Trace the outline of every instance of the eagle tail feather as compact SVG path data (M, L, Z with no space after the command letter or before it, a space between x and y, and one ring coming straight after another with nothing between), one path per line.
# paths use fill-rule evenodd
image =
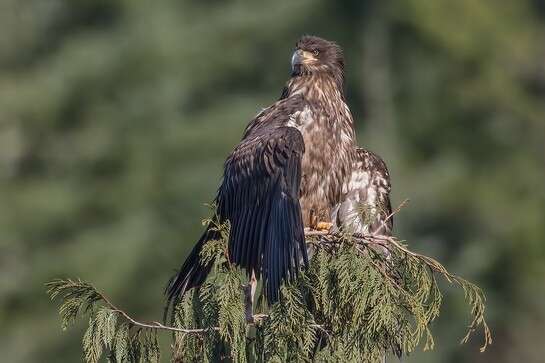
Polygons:
M207 228L188 256L178 272L171 277L165 290L165 294L167 297L167 304L164 313L164 322L170 309L173 309L176 304L185 294L189 290L203 284L211 270L213 265L212 261L203 266L200 256L203 246L209 241L221 238L220 232L216 229L212 227L213 221Z

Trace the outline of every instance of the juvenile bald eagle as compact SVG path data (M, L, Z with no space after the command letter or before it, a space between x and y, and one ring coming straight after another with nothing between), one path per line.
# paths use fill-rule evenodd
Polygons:
M343 200L333 209L332 214L333 227L332 232L344 231L350 233L391 235L393 227L393 220L391 204L389 195L391 190L390 176L385 163L379 156L372 152L363 148L357 148L350 175L345 186Z
M229 222L231 226L228 247L230 262L245 268L248 273L263 279L266 299L271 303L277 301L281 283L294 277L303 265L308 263L304 234L304 227L315 227L331 222L331 211L342 200L344 183L350 174L355 155L355 136L352 117L344 98L344 62L341 48L335 43L313 36L304 36L298 41L291 60L292 72L279 100L259 113L248 125L240 142L225 162L223 179L215 200L217 208L217 223ZM166 293L171 304L189 289L203 283L212 266L201 264L199 253L207 241L220 238L217 232L209 225L178 273L169 282Z

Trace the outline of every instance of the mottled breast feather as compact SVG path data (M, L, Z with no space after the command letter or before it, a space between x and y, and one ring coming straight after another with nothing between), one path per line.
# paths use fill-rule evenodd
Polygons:
M342 202L335 207L332 214L335 230L341 229L354 233L376 233L386 235L392 235L393 221L390 197L391 186L389 173L385 163L379 156L368 150L361 148L356 148L356 157L352 165L352 171L344 186L344 194Z

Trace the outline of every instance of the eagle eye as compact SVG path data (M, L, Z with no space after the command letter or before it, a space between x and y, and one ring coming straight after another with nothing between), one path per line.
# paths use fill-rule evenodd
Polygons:
M314 49L312 52L314 56L318 56L319 54L319 50L318 49Z

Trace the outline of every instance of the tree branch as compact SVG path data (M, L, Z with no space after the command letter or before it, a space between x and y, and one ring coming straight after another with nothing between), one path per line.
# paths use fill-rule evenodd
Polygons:
M211 330L218 330L220 329L217 327L193 329L178 328L164 325L164 324L154 321L155 322L146 323L138 321L133 318L124 311L120 309L116 306L102 293L97 291L101 298L104 302L111 310L120 314L127 320L135 326L145 328L165 330L184 333L191 334L200 333L204 333Z

